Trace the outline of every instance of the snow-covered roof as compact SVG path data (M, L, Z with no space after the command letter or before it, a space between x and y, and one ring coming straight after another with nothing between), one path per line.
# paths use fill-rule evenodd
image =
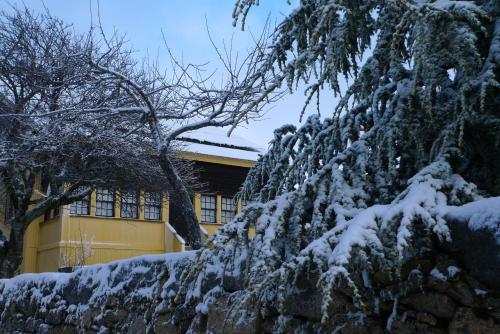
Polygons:
M178 139L181 146L181 150L186 152L221 157L245 160L256 161L263 150L258 145L239 136L233 134L229 137L227 136L227 132L222 129L216 128L207 128L188 132L182 135Z

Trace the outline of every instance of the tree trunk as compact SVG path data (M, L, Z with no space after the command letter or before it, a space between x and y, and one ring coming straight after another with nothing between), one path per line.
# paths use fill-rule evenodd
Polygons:
M9 278L15 275L23 260L23 255L24 233L26 229L24 222L18 221L14 219L14 220L9 223L12 227L9 240L0 250L0 278Z
M169 197L169 200L175 203L175 207L180 211L178 215L182 220L173 222L173 225L177 232L186 239L193 249L199 249L201 246L201 238L200 227L195 213L190 195L187 189L167 155L163 151L159 155L159 162L161 167L167 178L173 192Z

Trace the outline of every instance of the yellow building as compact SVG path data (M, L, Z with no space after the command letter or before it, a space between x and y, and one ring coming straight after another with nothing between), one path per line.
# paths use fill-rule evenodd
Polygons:
M177 211L169 199L173 194L138 191L126 192L104 188L97 188L88 197L77 202L52 211L30 224L25 235L24 256L21 272L33 272L56 271L62 268L101 263L146 254L184 251L187 247L183 239L176 231L174 227L178 224ZM228 138L215 132L198 131L182 137L183 147L182 157L193 161L203 187L200 191L193 193L193 202L196 214L205 236L211 235L224 223L232 219L241 208L241 203L232 200L251 167L254 165L259 153L251 143L237 137Z

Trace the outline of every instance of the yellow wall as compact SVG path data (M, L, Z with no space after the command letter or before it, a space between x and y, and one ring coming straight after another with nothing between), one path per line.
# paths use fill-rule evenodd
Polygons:
M60 267L59 263L60 261L61 251L59 242L61 241L62 235L62 220L60 216L47 221L42 221L38 223L38 244L36 264L36 270L33 272L56 271Z
M91 195L91 201L90 216L69 215L69 206L62 207L60 216L44 221L43 217L39 218L30 225L25 235L24 259L21 272L33 272L56 271L59 267L102 263L147 254L185 251L184 241L171 227L167 229L167 222L169 217L167 193L163 196L162 211L162 219L157 221L144 220L144 200L141 198L139 219L127 219L119 218L120 212L120 203L116 199L115 217L95 217L95 211L96 196L94 191Z
M127 219L119 218L119 203L116 204L115 217L95 217L95 196L94 192L91 196L91 216L69 216L69 206L62 207L60 216L45 221L40 217L30 225L25 235L25 246L23 263L21 268L21 272L34 272L57 271L60 267L101 263L147 254L185 251L185 243L168 222L168 198L164 196L161 221L152 221L144 220L143 205L141 207L139 219ZM209 236L221 227L221 199L219 194L217 198L217 224L201 224ZM197 217L201 221L201 194L194 194L194 204ZM242 206L238 204L238 212Z
M76 252L79 258L85 257L85 265L100 263L146 254L162 253L165 249L164 226L163 222L134 220L127 220L116 218L109 218L86 216L70 216L65 221L63 225L63 237L60 243L62 260L67 259L65 266L72 266L77 265L74 253ZM91 244L92 252L87 257L85 253L85 246Z
M20 268L21 272L36 272L37 268L37 255L39 243L39 223L43 221L43 217L37 217L34 221L30 223L23 237L23 260ZM35 180L34 189L41 189L41 174L37 173ZM33 199L39 198L41 196L39 192L35 191L33 195Z
M21 268L22 272L33 272L56 271L59 267L81 264L87 265L108 262L120 259L147 254L185 251L185 243L169 223L169 201L166 193L163 197L161 221L152 221L144 220L144 197L140 196L140 208L139 219L126 219L120 218L120 203L118 193L115 199L115 212L114 217L95 217L96 195L92 192L90 198L90 216L69 216L69 205L61 208L61 215L45 222L42 216L30 225L25 235L24 261ZM246 167L252 167L256 162L243 160L186 153L184 157L190 159L215 163ZM209 236L222 226L221 221L221 196L217 194L217 224L201 224ZM201 194L195 193L193 202L197 218L201 222ZM238 213L241 209L241 203L237 203Z
M26 231L24 236L23 253L23 261L21 265L21 272L37 272L37 253L38 249L39 227L39 223L42 219L39 217L29 225Z

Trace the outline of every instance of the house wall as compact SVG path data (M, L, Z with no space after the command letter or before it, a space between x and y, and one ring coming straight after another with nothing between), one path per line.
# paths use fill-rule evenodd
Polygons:
M76 265L83 260L85 265L97 263L109 262L114 260L132 257L145 254L153 254L165 252L165 231L164 224L160 221L153 222L137 220L127 220L116 218L88 217L79 216L69 216L63 225L63 238L61 244L61 266L72 266ZM89 250L85 248L92 248Z
M212 156L194 153L182 153L182 157L190 160L194 160L194 167L198 174L199 181L204 186L192 192L192 197L195 213L200 224L209 236L213 235L216 231L222 227L222 214L221 205L223 196L228 197L233 197L237 194L251 167L255 165L255 161L232 158ZM216 195L216 223L201 223L201 198L202 194ZM176 207L177 203L171 203L170 208L170 222L172 226L180 229L178 224L182 220L179 216L180 211ZM241 212L241 201L237 201L237 213ZM249 236L252 238L255 234L254 228L250 228Z
M26 231L24 236L23 253L23 261L21 265L21 272L36 272L37 266L37 253L38 249L39 229L39 222L41 221L41 217L39 217L29 225Z
M90 214L84 216L70 215L70 205L61 208L59 216L46 220L41 216L30 225L25 235L24 258L21 269L22 273L35 272L56 271L62 267L80 264L88 265L107 262L147 254L185 251L185 243L172 226L176 223L171 220L168 195L164 193L162 207L162 219L158 221L144 220L144 196L141 192L140 201L139 219L125 219L120 217L120 208L119 193L115 198L114 217L99 217L95 215L96 209L96 194L92 192L90 198ZM197 161L200 172L210 188L204 189L210 193L217 192L217 224L201 224L210 236L222 226L221 221L221 196L235 195L237 189L245 177L251 163L247 161L236 161L236 159L210 157L201 161ZM193 202L198 220L201 221L201 192L196 192L194 196ZM241 203L238 203L238 212L241 208ZM230 167L223 164L233 163ZM191 156L194 160L197 156Z
M45 222L42 216L30 225L25 235L24 259L21 269L22 273L33 272L56 271L61 267L102 263L141 255L184 251L184 242L172 228L168 228L168 198L165 194L162 206L162 219L157 221L144 220L144 203L141 195L141 201L139 219L126 219L120 218L120 203L116 200L115 217L95 217L95 206L96 200L95 191L91 195L90 215L86 216L69 215L69 205L61 208L61 214Z
M33 270L29 270L33 268L24 268L24 272L57 271L61 254L60 243L62 235L62 220L60 215L47 221L42 220L37 222L38 228L38 246L36 256L37 256L36 263L36 268ZM35 234L37 231L29 229L26 234L28 238L35 238Z

